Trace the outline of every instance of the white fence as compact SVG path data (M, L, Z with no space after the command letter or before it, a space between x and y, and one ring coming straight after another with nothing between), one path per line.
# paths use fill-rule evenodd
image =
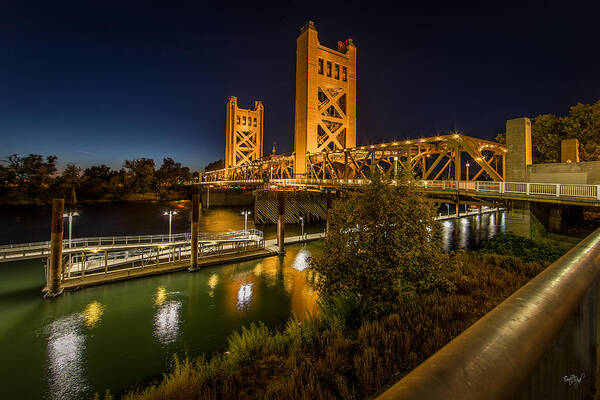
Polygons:
M63 253L79 252L81 250L95 248L100 250L105 248L126 247L135 247L150 246L160 244L171 245L169 244L190 243L191 233L181 233L179 234L124 236L79 238L70 240L67 239L63 240ZM0 262L20 259L35 258L42 258L50 255L50 241L42 242L4 245L0 246ZM263 240L263 235L262 231L255 229L248 229L233 232L215 233L206 232L198 234L198 241L203 242L244 241Z
M504 194L515 194L527 196L537 196L558 198L581 199L600 201L600 185L546 183L510 182L464 181L422 181L415 181L418 186L426 190L439 190L494 193L501 195ZM368 184L371 180L362 179L280 179L271 181L271 183L286 186L359 186ZM399 182L392 180L389 182L394 185Z

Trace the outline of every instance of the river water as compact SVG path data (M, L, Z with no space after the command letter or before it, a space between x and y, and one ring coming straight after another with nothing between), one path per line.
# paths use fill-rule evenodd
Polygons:
M0 264L0 381L3 399L69 399L90 398L96 392L102 393L107 389L117 393L157 377L172 366L173 354L194 356L223 350L231 332L252 322L261 321L273 328L280 327L293 313L301 317L316 308L316 296L311 286L312 276L306 269L308 256L321 250L320 242L288 246L286 255L209 267L195 273L180 272L99 286L62 294L58 299L44 300L40 293L44 284L43 265L39 259ZM189 231L189 202L177 202L107 203L80 205L73 223L73 237L168 233L168 217L162 214L167 210L179 211L172 223L173 233ZM50 209L45 207L24 207L0 207L0 244L49 240ZM504 216L497 225L493 213L442 222L445 250L471 247L505 229ZM214 232L232 231L244 228L243 208L213 208L202 211L200 230ZM307 232L323 231L323 223L304 226ZM275 226L261 227L267 238L275 237ZM298 234L299 226L288 225L285 232L290 235Z

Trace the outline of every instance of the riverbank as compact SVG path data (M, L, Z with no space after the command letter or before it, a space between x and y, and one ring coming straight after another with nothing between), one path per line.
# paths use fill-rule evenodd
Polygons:
M372 398L438 350L545 268L550 262L527 262L517 257L474 252L452 254L455 267L448 276L453 285L453 290L417 294L402 299L397 312L372 321L356 319L357 311L351 300L330 303L320 307L320 312L302 323L292 317L283 330L271 330L261 324L253 324L229 336L227 350L211 358L201 357L194 359L175 360L174 369L160 381L125 394L124 399L142 400L192 398L215 399L255 399Z
M52 301L42 299L40 292L44 284L43 265L38 259L0 264L0 344L4 350L0 373L4 398L92 398L95 392L103 394L108 387L113 393L123 393L137 384L157 381L165 371L173 370L173 353L180 357L219 354L227 349L229 335L243 327L262 320L270 330L281 330L291 315L303 316L315 310L314 275L307 268L309 258L320 253L324 241L287 245L285 255L206 267L195 273L184 271L127 280L65 293ZM168 233L168 218L163 215L164 210L171 207L179 212L172 220L173 233L189 231L188 202L152 202L83 204L73 222L73 237L163 234ZM0 243L18 243L49 240L50 228L49 208L10 207L0 211ZM504 217L496 225L493 213L442 222L443 247L449 251L459 248L475 248L484 240L504 230ZM244 229L243 207L211 208L202 210L199 230L203 232L220 232ZM323 232L325 224L304 224L305 233ZM257 227L264 231L267 242L276 236L275 226ZM286 225L286 235L297 236L301 231L300 225ZM249 219L249 228L255 227Z

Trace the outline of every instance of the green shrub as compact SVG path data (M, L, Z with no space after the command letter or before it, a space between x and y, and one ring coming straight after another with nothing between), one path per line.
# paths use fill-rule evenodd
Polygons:
M483 242L478 250L483 253L487 253L512 256L520 258L525 261L546 262L553 262L564 254L567 250L564 246L554 243L543 241L537 241L517 236L509 233L507 234L496 234L493 238Z

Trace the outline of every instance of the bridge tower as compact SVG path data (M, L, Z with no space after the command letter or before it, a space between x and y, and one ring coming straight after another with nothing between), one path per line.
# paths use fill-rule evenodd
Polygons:
M297 39L295 118L295 177L300 178L306 174L306 153L337 150L356 146L356 67L357 50L351 38L338 43L337 51L321 45L318 39L318 33L313 22L309 21L302 29Z
M260 159L263 154L263 127L264 107L261 101L255 101L254 109L242 109L238 107L237 97L232 96L227 100L226 117L226 135L225 158L225 168L234 167L247 164Z

